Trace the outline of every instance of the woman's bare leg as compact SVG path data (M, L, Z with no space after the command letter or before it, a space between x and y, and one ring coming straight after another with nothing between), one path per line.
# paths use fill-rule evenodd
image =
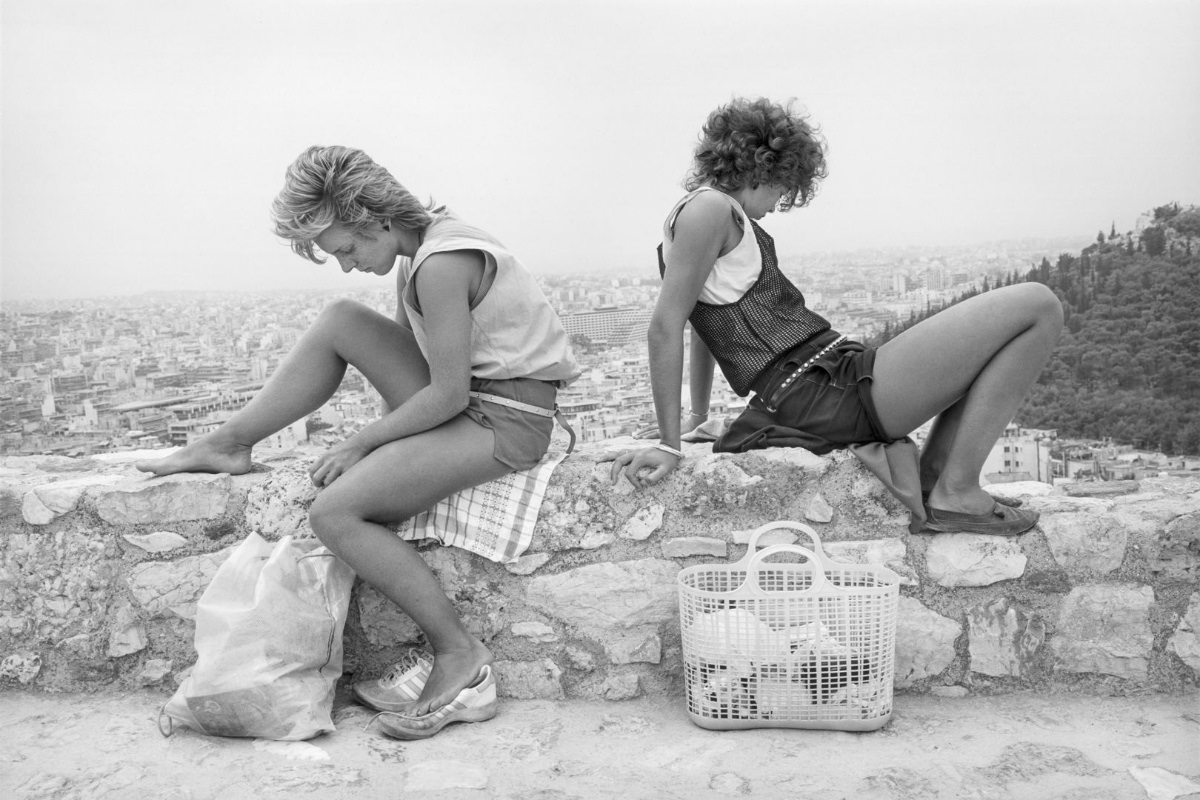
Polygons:
M433 430L379 447L319 493L309 513L315 534L362 577L403 609L423 631L435 655L434 668L414 712L442 706L476 678L481 666L491 661L491 652L465 628L434 575L414 548L380 523L406 520L456 491L500 477L512 469L492 458L495 434L460 415ZM216 431L166 459L139 463L137 468L160 474L183 471L245 472L250 466L250 450L256 442L322 406L339 386L347 365L355 365L381 394L389 407L394 409L430 382L428 368L411 332L386 317L350 300L337 300L327 306L255 398Z
M429 382L428 367L411 332L392 320L356 302L342 299L328 304L256 396L221 427L166 458L135 462L136 469L161 475L179 472L226 472L237 475L251 469L251 448L259 441L320 408L339 387L348 364L358 368L393 409Z
M927 480L936 464L940 470L930 492L929 506L948 511L979 514L992 510L994 502L978 484L983 462L1040 373L1062 329L1062 305L1050 289L1040 284L1029 283L994 290L943 310L882 346L877 355L872 393L882 424L889 435L902 437L933 416L950 410L946 419L934 425L923 459L923 471Z
M394 602L422 629L435 657L432 672L422 693L408 713L425 713L445 705L476 678L481 667L493 659L484 643L468 632L438 581L416 550L384 525L402 521L433 506L437 501L459 490L493 480L513 470L493 457L494 433L461 415L430 431L387 444L372 452L318 494L309 512L314 533L361 577Z
M965 397L960 399L935 417L920 455L920 474L922 491L928 495L942 473L965 407Z

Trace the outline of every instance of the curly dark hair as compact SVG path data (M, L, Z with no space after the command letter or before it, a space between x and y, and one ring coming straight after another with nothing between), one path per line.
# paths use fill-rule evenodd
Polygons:
M804 207L815 195L820 181L827 176L824 139L803 110L795 110L793 100L781 105L766 99L737 98L709 114L694 154L694 164L683 185L690 191L707 184L725 192L732 192L748 186L753 188L763 184L781 184L788 189L779 202L778 210L786 211L796 206Z

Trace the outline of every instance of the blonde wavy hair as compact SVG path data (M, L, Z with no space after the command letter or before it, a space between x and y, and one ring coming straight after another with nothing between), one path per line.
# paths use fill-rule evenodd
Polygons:
M312 146L305 150L287 169L284 186L272 203L271 212L276 236L290 241L291 249L300 256L321 265L327 260L318 255L313 242L319 234L334 223L341 223L358 233L375 222L388 222L418 233L423 232L443 209L431 203L422 204L383 167L376 163L362 150L341 146Z
M728 193L747 187L777 184L788 187L777 208L782 211L805 206L815 196L820 181L827 176L824 139L802 110L795 109L793 100L782 105L763 98L737 98L709 114L694 153L694 164L683 185L690 191L706 184Z

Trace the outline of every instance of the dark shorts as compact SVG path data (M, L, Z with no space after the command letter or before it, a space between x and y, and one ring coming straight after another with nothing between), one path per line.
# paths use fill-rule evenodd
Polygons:
M784 388L780 387L792 373L837 334L830 332L809 345L799 347L782 357L756 380L751 403L713 447L716 451L735 452L774 446L799 446L821 455L854 444L891 440L883 430L871 396L872 374L876 351L856 342L846 341L829 350L804 373Z
M548 449L555 420L551 417L545 417L483 400L472 395L463 414L476 423L493 431L495 435L494 458L515 470L529 469L539 462ZM471 390L499 396L547 409L554 409L557 390L553 383L527 378L492 380L472 378L470 386Z

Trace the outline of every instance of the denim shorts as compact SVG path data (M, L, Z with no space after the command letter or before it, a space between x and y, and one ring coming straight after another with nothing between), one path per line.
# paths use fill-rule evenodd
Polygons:
M871 396L872 374L876 351L857 342L845 341L831 348L814 362L811 367L785 387L784 383L811 355L837 337L836 333L828 332L782 356L754 382L755 394L748 407L714 446L716 451L735 452L774 446L800 446L820 455L855 444L891 440L883 430Z
M471 396L467 408L462 413L474 422L493 431L495 436L494 458L515 470L526 470L537 464L548 450L555 421L553 417L545 417ZM503 397L547 409L554 409L557 390L553 383L529 378L494 380L471 378L470 390Z

